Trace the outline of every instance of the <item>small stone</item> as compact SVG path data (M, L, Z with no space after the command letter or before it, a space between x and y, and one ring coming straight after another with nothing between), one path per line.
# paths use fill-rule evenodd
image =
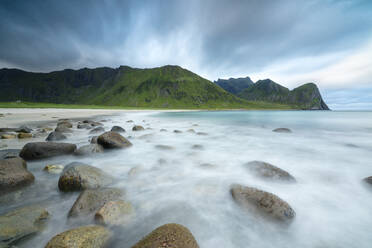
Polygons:
M193 129L188 129L187 132L191 133L195 133L195 130Z
M179 130L175 130L172 132L177 133L181 133L183 132Z
M34 136L30 133L18 133L18 138L21 139L31 138Z
M286 128L277 128L273 130L273 132L284 133L291 133L292 131L290 129Z
M174 147L166 145L155 145L155 148L161 150L173 150L174 148Z
M46 165L43 170L44 171L45 171L52 174L59 174L63 171L64 167L63 165L53 164L49 164L51 165Z
M195 134L199 135L204 136L208 135L208 133L202 132L198 132Z
M160 129L160 132L166 132L168 130L166 129Z
M112 132L116 132L121 133L125 132L125 129L119 126L113 126L111 130Z
M143 131L144 130L143 126L138 125L134 125L136 126L133 126L132 131Z
M1 137L3 139L15 139L17 137L16 134L2 134Z

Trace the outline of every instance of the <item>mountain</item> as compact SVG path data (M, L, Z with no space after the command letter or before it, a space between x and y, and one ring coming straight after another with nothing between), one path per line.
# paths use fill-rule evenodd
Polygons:
M16 69L0 69L0 100L3 102L16 101L57 103L117 106L138 107L173 108L253 108L257 109L264 108L291 108L277 104L249 102L227 92L213 83L181 67L168 65L162 67L147 69L140 69L123 66L114 69L106 67L91 69L86 68L78 70L69 69L47 73L38 73L28 72Z
M328 106L325 103L322 98L318 88L314 83L308 83L294 89L290 91L289 89L280 85L269 79L261 80L258 81L250 87L245 89L237 94L240 97L249 101L261 101L277 103L285 104L289 104L295 108L313 110L329 110Z
M248 77L244 77L246 78L235 78L223 79L219 79L216 81L213 82L218 85L227 91L233 94L237 94L243 90L253 85L255 83Z

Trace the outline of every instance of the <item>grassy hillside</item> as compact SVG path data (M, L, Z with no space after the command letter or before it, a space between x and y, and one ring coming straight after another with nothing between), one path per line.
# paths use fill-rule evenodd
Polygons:
M105 67L93 69L69 70L58 71L49 73L34 73L13 69L0 69L0 101L5 102L2 106L12 106L14 101L45 103L70 104L104 106L113 106L143 108L153 108L224 109L240 108L253 109L289 109L289 105L260 102L249 102L231 94L209 81L193 73L178 66L166 66L149 69L139 69L124 66L114 69Z

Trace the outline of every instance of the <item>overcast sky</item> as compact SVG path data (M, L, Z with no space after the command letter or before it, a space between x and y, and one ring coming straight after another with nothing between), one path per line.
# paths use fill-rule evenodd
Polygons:
M372 109L372 0L225 0L178 0L122 1L104 0L0 0L0 67L13 67L34 71L48 71L73 68L128 65L134 67L154 67L169 64L177 64L211 80L222 78L250 76L254 80L269 78L287 87L292 88L310 81L317 83L330 107L336 109Z

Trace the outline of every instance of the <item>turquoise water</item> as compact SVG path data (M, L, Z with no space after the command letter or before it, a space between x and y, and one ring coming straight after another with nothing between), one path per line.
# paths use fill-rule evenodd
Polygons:
M372 247L372 189L362 182L363 177L372 176L372 112L271 111L169 112L150 111L146 112L125 112L118 116L113 116L104 124L107 131L115 124L124 127L127 131L124 135L133 143L133 147L100 155L81 158L72 156L55 158L47 161L28 162L28 168L36 177L35 184L27 189L26 194L18 195L15 201L7 201L0 210L4 211L22 205L32 203L46 203L52 218L44 231L18 247L43 247L51 237L67 229L92 222L90 218L77 221L67 221L67 214L79 193L64 194L57 191L58 175L50 175L41 171L44 165L54 163L64 165L77 160L100 168L116 178L114 186L126 190L126 200L131 202L136 212L133 222L123 227L116 227L112 248L123 248L130 247L147 234L160 225L173 222L182 224L189 228L202 248L222 247L266 247L270 248L299 247L310 248L319 247L355 247L362 248ZM229 192L230 186L236 183L255 187L275 194L290 204L297 214L294 220L289 226L279 226L259 215L243 210L233 201ZM251 174L243 164L253 160L260 160L268 162L287 171L296 178L297 183L278 183L263 180ZM66 142L72 142L79 146L87 144L90 136L87 130L75 129ZM133 124L129 120L144 126L147 130L140 132L131 131ZM281 127L291 128L292 133L276 133L271 130ZM157 149L157 144L170 146L169 150ZM207 135L188 132L189 128ZM177 129L182 133L173 133Z

